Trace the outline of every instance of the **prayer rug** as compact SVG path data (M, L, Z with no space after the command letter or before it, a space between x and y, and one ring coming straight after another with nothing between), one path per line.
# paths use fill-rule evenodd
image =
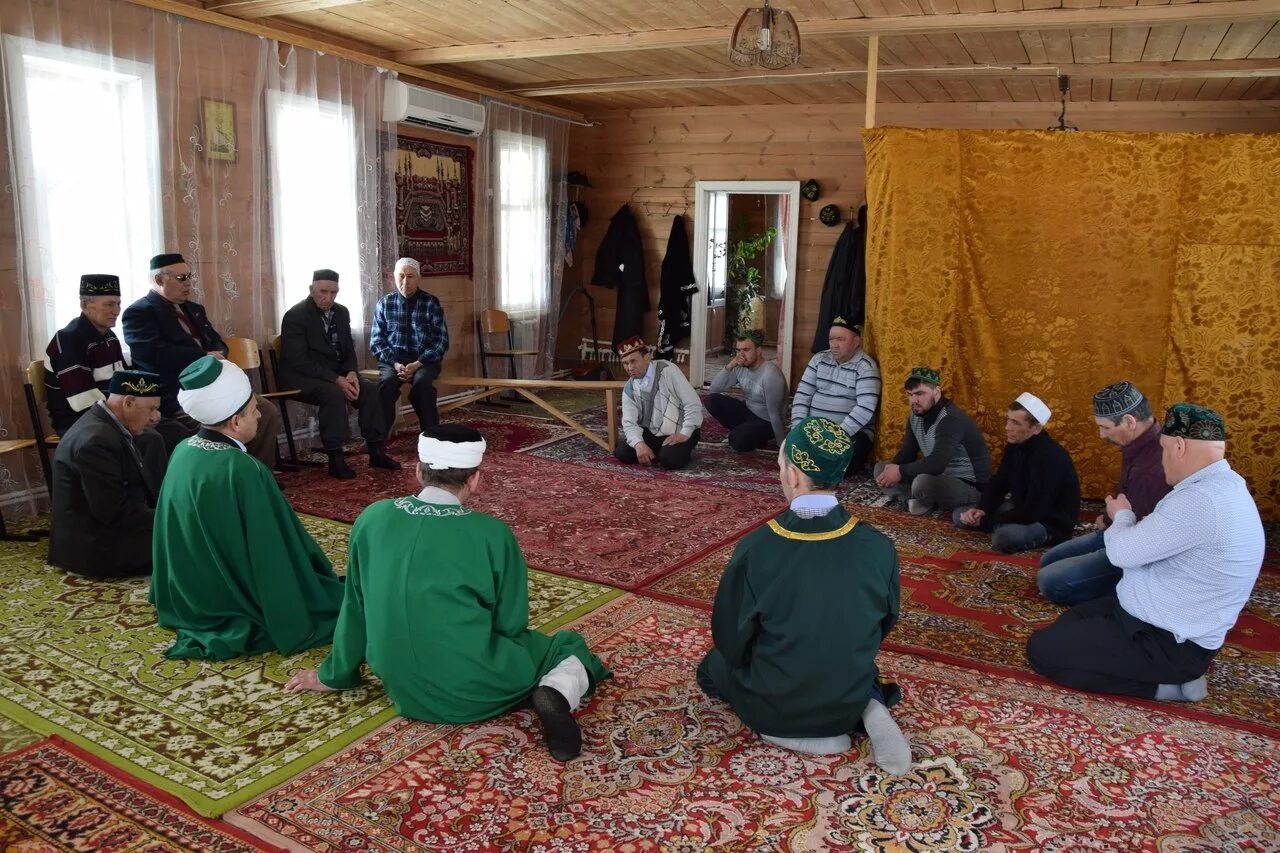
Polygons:
M0 714L0 755L9 753L40 740L40 735L23 726L16 721Z
M0 642L0 713L41 734L58 734L133 775L184 800L202 814L214 816L273 787L391 719L395 712L372 677L365 687L329 696L285 693L281 688L297 669L317 666L327 653L328 646L287 657L272 654L220 662L166 659L163 654L173 641L173 632L157 626L146 579L103 581L74 577L44 565L45 543L1 543L0 552ZM617 591L578 580L530 572L530 625L551 628L616 596ZM302 521L337 566L345 566L347 525L303 516Z
M473 183L471 174L474 150L466 146L454 146L410 137L396 136L396 156L386 162L394 167L393 179L396 187L396 216L399 256L419 260L423 277L472 274Z
M146 853L173 850L231 853L279 850L228 824L199 818L167 794L135 780L127 779L92 755L59 738L53 737L0 759L0 850L56 850L123 853Z
M614 471L549 461L533 454L487 453L482 490L470 503L473 508L495 515L513 527L528 563L540 569L626 589L651 581L689 560L732 540L778 512L782 498L776 488L765 494L687 482L674 489L667 478L627 478L621 482ZM290 502L300 512L352 522L367 505L379 499L415 494L419 489L409 469L399 472L383 472L355 481L339 481L320 474L294 473L280 478Z
M768 850L1132 850L1275 849L1280 842L1280 744L1273 740L1206 723L912 656L882 653L882 669L899 680L905 699L892 711L912 744L914 765L906 775L890 777L873 766L864 737L845 755L810 756L771 747L746 728L726 704L707 698L695 684L694 668L711 643L706 613L627 595L573 625L615 673L579 715L583 730L583 756L564 765L550 759L531 710L468 726L443 726L400 720L228 817L237 826L309 849L342 850Z
M1032 632L1051 623L1065 609L1042 598L1035 582L1039 556L953 550L949 558L923 555L919 549L930 541L907 531L927 529L916 516L896 512L897 518L875 526L898 541L902 595L901 616L885 646L937 659L1008 673L1031 675L1025 659L1026 641ZM1261 574L1248 604L1209 671L1209 696L1199 703L1171 705L1169 713L1205 719L1266 734L1280 735L1280 574ZM727 545L646 586L640 593L709 609L734 546ZM857 508L859 518L873 517L870 508ZM956 530L959 536L974 535Z

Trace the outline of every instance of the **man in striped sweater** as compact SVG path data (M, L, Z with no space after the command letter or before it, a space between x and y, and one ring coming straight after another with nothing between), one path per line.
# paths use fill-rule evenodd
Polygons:
M874 443L875 421L881 393L881 378L878 364L862 348L861 326L846 322L843 317L835 317L829 332L829 349L818 353L811 358L797 387L793 401L790 422L791 428L807 417L824 417L838 424L852 438L854 451L845 476L863 470Z
M625 464L656 464L668 471L686 467L700 438L703 409L699 396L677 366L665 360L654 359L652 351L639 336L634 336L618 344L617 350L629 378L622 393L622 421L624 439L614 451L614 457Z

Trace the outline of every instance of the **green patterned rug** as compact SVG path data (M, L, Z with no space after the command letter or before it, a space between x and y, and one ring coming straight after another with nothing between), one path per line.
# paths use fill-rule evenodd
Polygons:
M4 716L0 715L0 754L8 754L41 739L39 734L23 726L16 721Z
M174 635L156 624L146 580L94 581L70 576L44 565L45 543L0 543L0 586L8 593L0 601L0 712L39 734L57 734L151 784L184 800L202 815L216 816L265 792L392 719L394 712L378 684L336 694L285 693L281 688L297 668L317 666L327 652L327 646L289 657L270 655L220 662L167 660L163 655ZM582 616L621 593L608 587L530 570L530 623L546 631ZM348 525L303 515L302 521L337 566L344 570Z

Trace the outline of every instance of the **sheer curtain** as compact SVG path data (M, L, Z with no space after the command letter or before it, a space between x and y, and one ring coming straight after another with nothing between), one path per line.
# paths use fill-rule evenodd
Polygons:
M519 359L521 376L549 376L553 369L556 328L565 253L567 198L565 182L569 125L564 120L486 99L486 129L478 145L477 172L479 223L476 244L476 298L478 311L495 308L509 313L517 349L538 349L539 356Z
M83 273L118 274L125 306L148 291L148 258L162 251L182 252L193 268L194 295L223 336L249 336L264 344L276 333L282 309L304 297L312 268L333 267L343 275L344 294L357 326L364 326L380 291L393 231L391 173L383 165L395 137L380 115L386 72L116 0L0 0L0 71L3 75L5 156L0 162L11 204L0 206L1 234L0 277L0 440L31 436L22 387L26 364L41 357L51 336L79 314L78 281ZM0 500L10 517L34 510L44 484L33 452L0 454ZM306 182L272 181L273 160L317 166ZM272 137L272 100L286 99L299 119ZM341 115L321 139L308 135L307 116ZM272 226L279 209L284 211L283 226Z

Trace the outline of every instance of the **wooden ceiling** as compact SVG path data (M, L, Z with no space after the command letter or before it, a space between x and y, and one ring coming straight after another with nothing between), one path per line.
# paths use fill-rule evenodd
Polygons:
M1072 100L1115 101L1280 99L1280 0L1171 1L1167 0L778 0L776 6L794 13L803 39L800 65L782 72L737 68L725 57L729 33L742 11L757 0L454 0L187 0L189 5L316 38L438 74L586 113L632 107L863 102L869 35L879 36L879 102L1053 101L1059 98L1055 74L1070 75Z

